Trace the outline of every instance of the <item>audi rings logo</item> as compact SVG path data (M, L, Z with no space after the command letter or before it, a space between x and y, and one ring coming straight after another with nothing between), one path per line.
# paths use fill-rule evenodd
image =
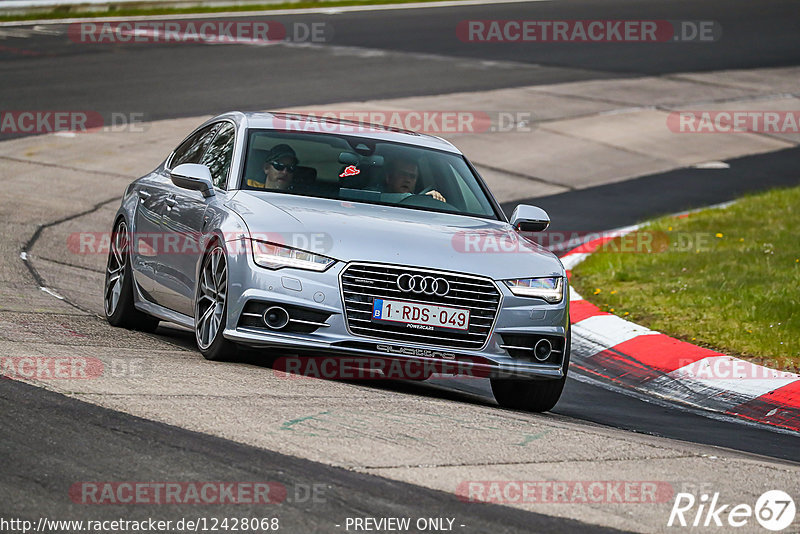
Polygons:
M397 282L397 286L401 291L421 294L441 296L447 295L450 289L449 283L446 279L439 277L416 275L412 275L405 273L398 277Z

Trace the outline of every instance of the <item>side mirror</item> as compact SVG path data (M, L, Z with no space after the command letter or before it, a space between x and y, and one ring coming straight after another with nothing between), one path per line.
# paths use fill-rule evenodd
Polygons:
M539 207L521 204L515 208L511 216L510 223L516 231L527 232L541 232L545 230L549 227L550 219L547 213Z
M209 168L201 164L185 163L177 166L171 171L170 176L173 183L177 186L186 189L199 191L207 198L215 195L214 189Z

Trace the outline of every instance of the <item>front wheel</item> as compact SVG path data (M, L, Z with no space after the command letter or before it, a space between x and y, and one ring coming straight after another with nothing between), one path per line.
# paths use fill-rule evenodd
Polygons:
M104 287L104 306L105 316L109 324L116 327L121 327L149 332L154 332L160 321L135 309L133 295L134 283L130 261L130 237L127 226L124 220L120 220L115 226L111 238Z
M230 360L236 356L237 348L235 344L225 339L223 333L227 318L227 299L228 277L226 254L223 248L219 244L215 244L205 255L197 284L195 302L195 333L197 345L200 351L206 359L214 361Z
M491 379L491 386L493 394L499 405L505 408L518 409L535 412L543 412L548 411L554 407L560 398L566 379L564 377L557 380Z
M566 380L571 348L571 331L568 330L566 338L564 356L564 375L561 379L553 380L507 379L491 378L490 383L495 399L501 407L536 412L545 412L551 410L560 399Z

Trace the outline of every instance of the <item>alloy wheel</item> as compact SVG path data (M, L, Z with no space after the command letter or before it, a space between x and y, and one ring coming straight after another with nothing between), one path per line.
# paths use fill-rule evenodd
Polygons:
M198 295L195 308L195 315L196 319L195 330L198 345L200 349L207 349L214 341L222 325L222 320L225 310L227 291L227 264L224 251L221 247L215 246L205 258L200 274Z
M129 239L127 226L124 221L120 221L112 235L106 273L104 300L106 315L111 317L117 309L122 294L126 273L126 264L129 253Z

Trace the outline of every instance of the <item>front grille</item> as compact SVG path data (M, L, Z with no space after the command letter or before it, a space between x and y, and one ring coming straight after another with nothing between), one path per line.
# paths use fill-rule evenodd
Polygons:
M424 270L416 268L369 264L351 264L341 273L341 286L348 327L353 334L388 340L419 343L438 346L469 349L479 349L484 346L493 326L502 297L493 282L489 279L460 274ZM395 324L371 321L374 298L382 298L463 308L470 311L469 329L465 331L437 330L427 331L410 329L404 324ZM450 291L443 297L401 291L397 286L397 278L404 273L415 275L431 275L446 279L450 285Z

